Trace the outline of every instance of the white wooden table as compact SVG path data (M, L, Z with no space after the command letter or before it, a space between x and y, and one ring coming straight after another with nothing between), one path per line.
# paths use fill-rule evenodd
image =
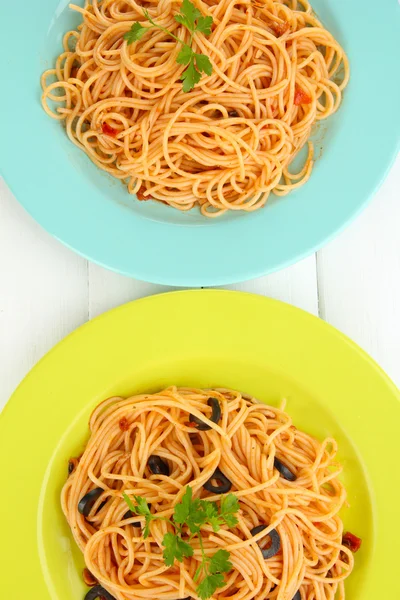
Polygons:
M48 350L70 332L86 321L111 308L128 301L170 289L163 286L144 283L117 275L87 261L63 246L48 234L28 216L9 191L4 181L0 180L0 410L23 377ZM230 287L280 299L321 317L348 335L375 358L399 386L400 383L400 156L382 188L361 216L337 238L320 252L281 272L262 278Z

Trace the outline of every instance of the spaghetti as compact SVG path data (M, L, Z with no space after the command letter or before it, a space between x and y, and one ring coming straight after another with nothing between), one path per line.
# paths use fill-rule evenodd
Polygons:
M341 600L345 599L344 580L352 570L354 562L351 547L343 536L343 524L338 514L346 499L346 492L338 477L342 469L335 459L337 445L335 439L325 439L322 443L294 427L288 414L283 410L260 403L248 396L227 389L207 390L171 387L159 393L108 399L95 408L90 420L91 437L78 463L72 463L72 470L62 492L62 507L76 542L83 553L87 569L107 593L118 600L197 598L195 573L200 561L202 548L209 555L222 548L229 552L232 569L225 577L224 585L212 596L216 599L251 600ZM238 522L232 528L225 525L215 532L209 524L201 527L202 546L198 540L192 540L194 555L167 567L163 559L162 539L172 526L164 520L154 520L150 525L150 535L145 539L143 532L143 518L129 514L123 496L145 498L153 515L170 518L189 485L194 497L215 501L220 501L219 486L227 483L239 502ZM263 550L268 535L277 546L273 552ZM91 500L85 510L85 499Z
M100 168L126 183L129 191L141 200L155 199L181 210L188 210L197 205L205 216L215 217L229 210L254 211L265 205L270 194L283 195L307 182L313 167L313 146L309 139L313 125L336 112L349 77L348 60L340 45L316 18L306 0L196 0L195 4L202 14L213 18L213 29L209 37L196 32L192 43L194 51L208 56L212 64L212 75L204 76L190 93L183 92L181 78L185 66L176 62L181 46L163 31L150 28L141 39L129 45L124 37L134 22L148 24L142 10L145 6L152 19L185 42L189 42L190 32L174 19L181 2L166 0L86 0L85 7L70 6L83 15L82 25L64 36L64 51L58 58L55 67L42 75L43 107L50 116L64 122L68 136ZM293 173L288 169L294 157L308 141L308 155L300 172Z

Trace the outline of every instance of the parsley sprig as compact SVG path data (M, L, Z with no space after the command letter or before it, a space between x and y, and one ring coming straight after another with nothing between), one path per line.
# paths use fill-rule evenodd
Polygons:
M201 574L206 574L197 588L196 592L201 599L205 600L213 596L217 589L223 587L225 583L224 573L228 573L232 568L232 564L229 560L230 554L227 550L220 549L211 557L203 556L202 562L195 575L195 581L197 581Z
M123 493L123 497L131 512L136 515L145 517L145 526L143 532L143 537L146 539L150 534L150 525L151 521L162 518L152 514L148 505L144 497L134 495L134 499L136 503L135 506L129 497L126 493Z
M174 531L166 533L163 538L163 556L165 564L169 567L173 565L175 561L183 562L184 558L192 557L195 549L190 545L193 539L197 537L201 552L201 561L193 579L196 583L201 579L196 591L201 600L206 600L212 596L217 589L225 585L224 573L228 573L232 569L232 565L229 559L230 555L228 551L221 549L211 556L207 556L204 547L201 531L202 525L210 525L215 533L224 525L234 527L238 522L236 515L240 508L238 498L232 493L222 497L219 505L215 502L193 498L192 488L188 486L180 503L175 506L174 513L171 519L152 514L145 498L138 496L134 496L136 506L124 492L123 498L133 514L145 517L145 525L142 537L147 538L150 534L150 523L155 520L165 520L172 526ZM188 533L187 541L181 538Z
M209 57L203 54L194 52L192 48L193 38L195 33L202 33L206 36L211 35L211 28L213 24L213 18L209 16L204 17L194 4L189 0L183 0L179 13L174 16L175 21L186 27L190 33L190 41L187 43L176 36L171 32L154 21L146 9L143 10L144 15L151 25L161 30L183 46L177 57L176 63L187 66L181 76L183 83L183 91L188 92L192 90L197 83L201 80L202 74L212 75L212 65ZM134 22L129 31L124 35L124 39L130 44L141 39L144 35L152 27L144 27L140 22Z

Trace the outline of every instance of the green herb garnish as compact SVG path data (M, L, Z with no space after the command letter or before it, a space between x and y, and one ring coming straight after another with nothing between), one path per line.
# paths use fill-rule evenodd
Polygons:
M228 573L233 567L231 562L229 560L230 554L227 550L219 549L211 558L203 555L203 559L201 565L197 570L195 580L204 572L205 576L197 588L196 591L202 600L206 600L212 596L218 588L223 587L225 583L224 573Z
M148 29L144 27L138 22L135 22L132 26L130 30L124 35L124 39L128 42L128 45L132 44L133 42L141 39Z
M187 486L181 502L175 506L172 520L152 514L144 497L134 496L136 507L124 492L123 497L132 513L145 517L145 527L143 533L144 539L150 535L150 523L157 519L166 521L172 526L174 531L166 533L163 538L163 556L165 564L169 567L173 565L175 561L183 562L184 558L193 556L194 550L190 543L196 536L199 542L202 558L194 578L195 582L202 578L196 590L197 595L203 600L208 600L217 590L225 585L224 573L228 573L232 569L232 565L229 560L230 554L227 550L220 549L212 557L206 556L201 535L201 525L211 525L215 533L224 525L234 527L238 522L236 514L240 508L238 498L231 493L221 498L220 506L215 502L193 498L192 488ZM185 527L188 534L187 541L181 538L185 533Z
M185 42L163 27L157 24L150 16L147 10L143 10L144 15L151 25L163 31L183 46L177 57L176 62L187 67L180 77L183 82L183 91L188 92L192 90L197 83L201 80L202 74L212 75L212 65L209 57L203 54L193 52L192 46L194 33L202 33L207 36L211 34L211 29L214 19L210 16L204 17L194 4L188 0L183 0L179 13L174 16L176 21L187 28L191 34L189 45ZM129 31L124 35L124 39L130 44L141 39L146 32L152 27L144 27L140 22L135 22Z
M174 565L175 559L182 563L184 557L192 557L194 552L192 547L186 542L182 540L180 536L172 533L168 533L164 535L163 541L164 549L163 556L165 564L169 567Z
M128 494L123 493L123 497L130 510L133 514L145 517L145 526L143 532L143 537L146 539L150 534L150 525L151 521L161 518L152 514L148 505L144 497L138 496L133 496L137 504L135 506L131 500L127 495Z

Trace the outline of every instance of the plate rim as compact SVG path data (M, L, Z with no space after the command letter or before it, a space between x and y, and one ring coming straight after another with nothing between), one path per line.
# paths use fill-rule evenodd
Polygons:
M38 367L55 353L61 346L70 341L76 336L80 335L94 327L98 326L101 322L112 318L117 314L133 306L145 304L160 298L178 296L188 296L197 294L208 295L223 295L247 297L260 300L268 304L282 307L289 312L296 313L313 323L318 322L320 327L344 342L349 346L378 373L400 401L400 390L383 368L373 357L350 337L324 319L304 309L279 299L246 291L223 289L213 289L194 288L182 290L178 289L153 294L125 302L105 311L77 327L66 335L46 352L35 364L22 379L11 395L0 414L0 419L9 403Z

